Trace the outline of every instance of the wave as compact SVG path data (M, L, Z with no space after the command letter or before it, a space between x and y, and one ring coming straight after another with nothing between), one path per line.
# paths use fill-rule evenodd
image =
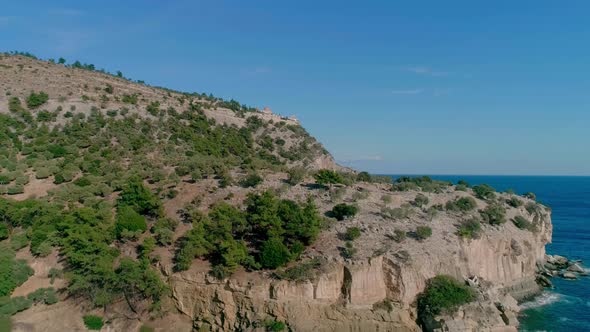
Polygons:
M535 308L545 306L558 301L563 297L560 294L551 292L543 292L541 295L530 301L522 303L520 306L521 310L523 310Z

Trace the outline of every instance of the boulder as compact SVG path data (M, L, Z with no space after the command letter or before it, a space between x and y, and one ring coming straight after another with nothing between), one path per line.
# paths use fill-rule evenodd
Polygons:
M585 273L585 270L577 263L575 263L571 265L567 268L567 271L579 273Z
M561 256L557 255L553 255L553 259L556 261L552 264L554 264L560 267L564 267L568 265L569 261L566 257Z
M540 276L537 276L536 280L539 285L543 287L550 288L553 286L550 280L546 277L542 275L538 275Z
M574 273L570 272L565 272L561 274L564 279L568 279L573 280L577 279L577 277Z

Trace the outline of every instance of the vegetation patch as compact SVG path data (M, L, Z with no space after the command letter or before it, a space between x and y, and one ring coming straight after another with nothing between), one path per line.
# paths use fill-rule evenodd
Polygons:
M83 317L83 321L86 327L90 330L100 330L103 326L104 325L103 318L99 316L93 315L86 315L84 316Z
M474 291L469 287L450 276L443 275L439 275L428 281L426 288L423 293L418 296L418 313L420 318L432 317L444 313L452 313L460 306L475 300L476 296Z

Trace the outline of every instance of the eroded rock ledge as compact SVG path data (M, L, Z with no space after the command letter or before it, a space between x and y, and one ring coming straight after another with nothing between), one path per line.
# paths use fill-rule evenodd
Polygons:
M511 226L487 232L479 239L452 242L434 240L429 244L421 246L407 246L405 254L390 250L378 256L352 262L334 258L323 268L323 272L314 281L296 282L272 279L261 273L237 273L228 280L218 281L208 276L206 263L196 264L191 270L180 273L167 273L176 305L180 312L194 319L195 327L207 330L255 330L258 323L267 319L274 319L286 322L293 331L421 331L416 322L415 299L423 290L428 279L440 274L447 274L462 280L469 280L478 291L478 300L461 308L454 316L438 317L445 331L516 331L518 307L517 301L537 293L540 289L536 282L537 262L545 260L545 244L550 241L552 231L549 213L543 216L537 232L512 232Z

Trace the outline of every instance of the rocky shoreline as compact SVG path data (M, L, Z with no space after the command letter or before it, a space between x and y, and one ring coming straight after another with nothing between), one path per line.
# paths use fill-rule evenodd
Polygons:
M555 277L560 277L569 280L576 280L580 277L588 276L588 272L581 266L582 262L578 260L570 260L564 256L556 255L546 255L544 262L538 262L537 264L538 272L536 280L539 285L545 288L549 288L553 287L551 279Z

